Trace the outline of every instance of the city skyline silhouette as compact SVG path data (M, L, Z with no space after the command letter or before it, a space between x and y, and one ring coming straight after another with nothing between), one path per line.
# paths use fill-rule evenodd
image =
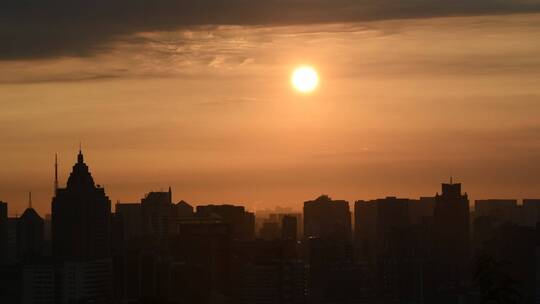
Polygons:
M0 304L540 304L540 52L540 0L136 0L6 0L0 4Z
M303 203L302 211L276 209L255 213L238 204L221 202L194 206L183 200L176 202L172 190L147 192L139 203L119 201L113 205L104 187L96 182L80 148L65 187L57 180L58 164L55 156L51 214L42 217L33 208L32 193L28 192L28 206L20 217L8 217L9 204L0 201L0 283L0 298L7 303L122 303L186 303L268 302L293 303L392 303L396 301L460 303L464 299L475 304L494 298L535 303L536 293L535 252L540 240L540 199L524 199L521 205L510 199L476 200L473 206L461 183L454 183L452 176L435 195L414 199L389 196L373 200L336 200L324 194ZM507 247L509 241L515 242L519 250Z
M281 204L255 205L251 202L244 203L241 198L232 202L251 208L255 211L259 210L264 212L267 211L283 209L290 209L296 211L301 209L301 201L290 204ZM473 201L478 200L503 199L520 201L524 199L532 199L537 197L533 195L510 196L506 195L498 196L489 194L483 197L475 197L473 192L473 199L471 202L471 207L474 208ZM68 176L59 169L58 157L58 153L54 153L54 172L53 187L50 195L53 196L55 192L54 188L66 183L61 181L60 180L59 176ZM144 189L145 185L141 185L142 188L139 193L133 194L129 197L136 197L134 200L133 198L127 199L112 199L112 201L124 201L126 202L138 200L145 193L149 191L162 191L167 187L171 187L170 183L169 185L162 185L156 189ZM27 206L27 202L24 203L15 201L14 207L19 209L10 211L10 216L17 216L23 212ZM48 214L51 212L47 202L44 202L36 208L44 214ZM402 195L399 193L384 193L378 197L408 197L406 195ZM434 195L434 193L417 193L414 195L409 196L415 198L416 198ZM376 199L377 197L362 197L359 195L353 197L352 201L364 199ZM313 193L303 194L308 198L325 192L324 189L318 193ZM192 201L192 203L203 205L213 201ZM455 176L450 175L446 178L451 184L455 178ZM79 142L79 153L82 153L82 144ZM187 199L180 194L180 200ZM47 197L47 193L41 195ZM25 193L32 192L31 189ZM226 198L224 201L228 201Z

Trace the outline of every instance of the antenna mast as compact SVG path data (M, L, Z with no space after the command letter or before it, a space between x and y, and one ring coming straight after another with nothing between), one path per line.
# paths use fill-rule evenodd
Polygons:
M58 166L57 155L55 152L55 173L54 188L54 192L55 196L57 194L58 186Z

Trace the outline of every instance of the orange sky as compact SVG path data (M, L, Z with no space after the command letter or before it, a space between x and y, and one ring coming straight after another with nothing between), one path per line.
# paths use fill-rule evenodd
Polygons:
M299 208L302 202L323 193L351 201L391 195L410 197L433 195L451 174L473 198L540 197L540 15L517 15L418 19L355 23L285 26L217 26L165 32L141 32L111 42L105 50L88 56L6 60L0 63L0 166L0 200L10 203L10 214L24 211L28 191L33 191L34 205L41 214L49 212L52 191L54 153L59 153L61 186L75 161L79 141L83 142L84 155L97 183L104 185L111 201L138 201L147 192L172 186L175 200L183 199L192 203L243 202L252 210L284 206ZM301 95L290 88L289 76L294 67L306 63L317 67L322 82L314 94Z

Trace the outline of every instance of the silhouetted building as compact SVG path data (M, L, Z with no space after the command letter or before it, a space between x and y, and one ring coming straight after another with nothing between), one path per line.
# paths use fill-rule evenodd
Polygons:
M263 262L251 263L245 264L242 269L242 278L241 282L242 290L240 303L281 304L305 304L305 267L303 263L298 261L289 261L273 260Z
M170 251L173 259L177 264L173 282L171 286L171 300L180 301L184 303L211 303L218 298L231 298L233 293L231 266L232 256L232 238L230 224L213 220L201 219L203 220L194 219L190 221L177 222L175 226L175 235L171 241Z
M176 211L172 202L172 192L170 186L168 192L150 192L141 200L141 204L143 219L143 233L148 236L152 236L159 240L164 240L168 238L171 232L171 222L176 216Z
M427 224L433 213L434 198L423 198L415 200L392 197L367 201L356 201L355 206L355 244L357 260L367 265L367 276L374 278L379 296L385 301L420 303L428 297L423 291L426 286L427 270L430 266L430 230Z
M330 284L330 277L334 274L336 269L343 269L343 265L350 265L352 259L351 232L351 215L348 202L343 200L332 200L328 195L323 195L312 201L308 201L304 203L304 238L305 254L309 267L307 285L308 303L322 303L334 301L335 299L332 295L339 293L336 289L337 285Z
M21 268L21 303L26 304L34 304L36 303L51 304L55 303L55 271L54 264L50 261L45 260L43 261L31 261L33 262L23 264Z
M469 202L467 194L461 194L461 184L452 183L446 184L442 183L442 194L437 194L435 198L436 202L434 211L433 228L433 238L436 278L438 287L443 288L452 288L463 285L467 279L467 274L469 273L470 257L470 233Z
M52 228L53 250L54 257L60 261L79 261L108 258L110 254L110 225L111 203L103 188L95 184L87 165L84 163L83 154L79 151L78 158L68 179L66 188L58 188L52 202Z
M7 227L7 249L5 253L6 255L6 264L12 264L18 262L18 256L17 251L18 247L17 242L17 234L18 218L16 217L14 218L8 218Z
M52 240L52 218L51 214L46 214L44 220L44 241L49 242Z
M530 227L536 227L537 223L540 222L540 199L523 199L523 208L524 220L523 218L524 223L523 224Z
M176 214L179 219L189 219L194 217L194 208L188 203L182 200L175 205L176 210Z
M230 225L233 239L242 240L250 240L254 239L255 227L255 217L253 213L245 211L244 206L224 205L211 205L197 206L196 211L196 216L199 218L209 218L218 219Z
M430 225L409 225L407 226L396 226L385 233L385 246L377 255L377 285L379 293L387 299L400 303L420 303L427 302L434 289L431 278L433 263L430 253L431 245Z
M112 267L112 263L110 259L94 259L96 260L76 261L68 261L62 264L56 271L57 284L55 297L56 297L55 303L111 303L113 298L112 276L113 271Z
M281 233L280 232L280 228L278 223L274 222L265 222L260 230L259 234L262 239L267 240L275 240L279 238Z
M127 241L143 236L143 222L142 205L138 203L116 203L115 208L116 214L121 217L123 226L123 232L124 240Z
M116 255L122 254L123 250L125 247L126 239L124 229L124 222L123 218L120 214L116 213L112 213L111 216L110 230L111 234L110 236L111 244L111 255L115 256Z
M5 202L0 201L0 265L4 264L8 261L6 261L7 257L8 239L8 204Z
M298 224L297 217L296 217L292 215L284 215L281 221L281 238L285 240L292 240L296 241L298 236Z
M52 256L52 215L50 214L46 214L44 220L44 242L43 255L46 256Z
M396 229L402 229L411 225L412 217L411 210L415 210L416 214L415 218L419 218L419 214L429 214L429 211L423 211L415 205L420 201L391 197L385 197L387 198L368 201L355 201L355 247L357 251L357 259L364 261L368 261L374 263L377 254L385 252L391 245L387 242L389 234ZM425 209L429 210L429 206Z
M510 223L515 222L516 218L515 216L517 208L517 200L513 199L487 199L483 200L475 200L475 217L484 216L488 216L494 220L498 221L502 223L506 222Z
M53 256L58 265L57 272L56 303L67 303L92 301L94 303L109 303L112 298L112 267L110 238L111 234L111 203L103 188L98 185L96 186L87 166L84 162L83 155L80 150L77 160L68 179L66 188L58 188L52 202L52 234Z
M44 221L34 209L30 205L18 219L17 226L17 252L19 259L26 259L39 257L43 254L44 242Z
M310 237L305 242L308 269L307 274L307 303L311 304L326 303L358 303L365 294L360 290L365 287L364 282L368 275L364 266L352 263L350 247L345 245L343 241L328 240L324 240L320 238Z
M355 202L354 212L355 220L355 236L354 240L355 244L355 256L357 260L374 264L377 251L377 223L378 205L377 201L364 201L360 200Z
M21 273L20 266L12 264L13 265L0 265L0 303L21 303Z
M303 218L302 213L280 213L266 212L257 212L256 219L256 227L258 227L258 237L263 237L261 234L264 228L265 224L268 225L267 223L274 223L269 226L277 225L278 230L278 237L288 239L297 239L299 236L303 223Z
M433 217L435 205L435 197L421 197L417 200L410 200L409 205L410 220L411 224L417 225L422 224L429 218Z
M304 237L307 238L311 237L320 238L324 240L338 240L350 242L352 230L351 223L351 215L348 202L343 200L332 200L328 195L323 195L312 201L306 201L304 204Z
M240 241L234 242L234 254L236 264L234 268L236 272L236 288L239 289L239 303L305 303L306 284L306 268L303 262L299 259L295 240L276 240L268 241L259 239L254 241Z
M411 200L407 199L402 199L394 197L388 197L386 198L377 200L377 236L378 244L377 249L378 253L388 252L388 251L392 250L392 240L390 236L394 231L407 228L410 224L409 204Z
M115 279L115 297L119 302L128 303L133 303L142 302L143 299L156 301L160 299L160 295L158 292L158 286L162 282L158 279L162 278L162 272L159 266L161 258L158 250L144 244L140 244L129 242L128 247L119 260L115 260L115 267L114 271Z

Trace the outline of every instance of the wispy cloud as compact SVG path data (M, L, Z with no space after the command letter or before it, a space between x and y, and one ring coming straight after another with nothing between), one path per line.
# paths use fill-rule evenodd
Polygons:
M3 1L0 5L0 19L2 23L0 30L0 59L45 58L68 56L85 57L108 51L110 43L123 36L141 32L166 31L191 28L195 26L230 25L285 25L366 21L411 18L424 18L442 16L500 14L537 12L540 8L540 0L459 0L455 1L437 0L396 1L390 0L274 0L259 1L243 0L220 1L216 0L156 0L152 1L108 0L87 1L53 0L40 1Z

